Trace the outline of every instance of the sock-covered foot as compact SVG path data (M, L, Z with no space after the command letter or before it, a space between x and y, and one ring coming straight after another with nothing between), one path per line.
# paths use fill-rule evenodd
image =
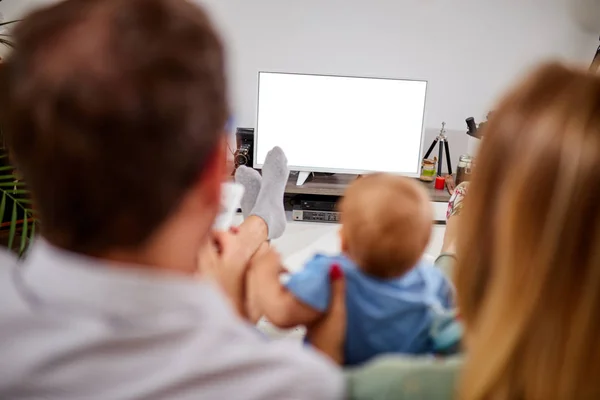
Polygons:
M280 237L285 230L286 224L286 217L283 202L284 191L289 175L289 170L287 164L287 159L281 148L275 147L267 154L262 170L262 182L260 191L251 215L255 215L263 219L267 225L268 229L268 239L274 239Z
M245 190L241 202L241 206L243 217L247 219L254 207L260 191L262 178L259 172L255 169L244 166L239 166L236 171L235 176L235 181L243 186Z

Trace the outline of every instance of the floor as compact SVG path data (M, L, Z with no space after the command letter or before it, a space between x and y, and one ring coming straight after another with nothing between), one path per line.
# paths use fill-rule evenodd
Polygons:
M333 254L339 252L339 244L338 235L339 225L334 224L288 221L286 233L280 238L271 243L281 254L286 268L292 272L301 268L304 263L316 253ZM266 321L261 321L258 325L259 329L273 338L300 341L304 334L304 328L298 328L287 331L278 330ZM442 244L445 229L445 225L434 225L432 236L426 254L434 257L439 254ZM238 217L237 222L241 222L241 217Z

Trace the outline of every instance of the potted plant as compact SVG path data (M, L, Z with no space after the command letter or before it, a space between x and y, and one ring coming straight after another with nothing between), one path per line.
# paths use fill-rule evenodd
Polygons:
M0 119L0 243L5 246L23 256L34 236L37 223L29 194L25 184L19 177L15 169L10 163L8 151L6 147L2 127L2 122ZM13 43L10 39L10 35L6 33L0 33L0 44L10 48L14 47ZM0 23L0 28L13 24L18 21L10 21L8 22Z

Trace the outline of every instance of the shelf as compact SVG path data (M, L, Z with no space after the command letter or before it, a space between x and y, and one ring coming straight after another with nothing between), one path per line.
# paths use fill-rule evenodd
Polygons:
M318 174L310 178L301 186L296 186L296 176L291 176L285 188L285 193L289 195L305 194L310 195L335 196L342 196L350 183L357 179L357 175L336 174L332 175L326 175ZM433 183L423 183L433 203L434 202L449 202L450 196L447 190L436 190Z

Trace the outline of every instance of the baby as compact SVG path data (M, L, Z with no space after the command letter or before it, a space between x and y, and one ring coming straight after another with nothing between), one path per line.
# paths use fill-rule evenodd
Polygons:
M436 330L445 329L450 325L455 333L450 312L453 306L452 286L440 270L422 258L432 232L432 212L427 194L418 181L387 174L373 174L358 179L348 188L340 205L342 224L340 233L342 254L330 257L318 255L308 262L300 272L292 274L283 286L278 282L262 282L254 300L256 305L270 322L282 328L313 324L327 309L330 299L329 269L334 263L342 267L346 280L347 325L344 356L346 365L360 364L379 354L386 353L430 354L440 350L440 338L435 336Z

